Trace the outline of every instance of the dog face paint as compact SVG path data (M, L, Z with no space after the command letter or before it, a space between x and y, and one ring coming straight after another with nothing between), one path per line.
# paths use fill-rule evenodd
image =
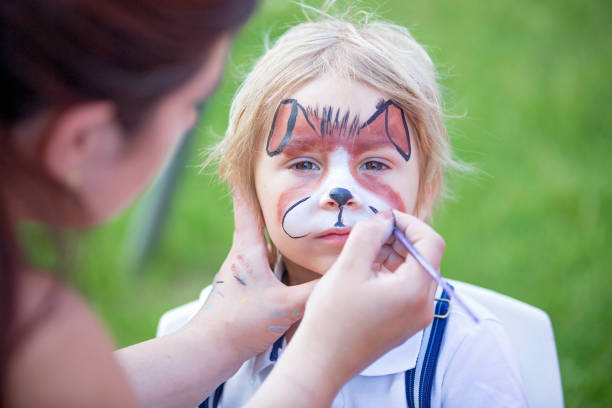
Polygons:
M356 116L351 119L349 111L342 114L339 109L324 107L321 112L305 108L295 99L280 101L266 145L266 153L271 157L280 154L290 157L301 157L313 152L325 155L325 173L321 176L319 185L306 196L299 196L307 193L300 187L287 191L279 202L277 212L280 217L281 225L286 234L293 238L302 238L314 231L325 231L331 228L344 229L352 227L357 221L368 218L373 214L370 206L380 211L391 207L405 210L399 195L375 177L387 166L379 161L366 162L361 167L355 160L364 154L376 150L385 145L394 148L403 160L410 160L411 148L408 127L402 110L390 100L381 102L367 121L361 124ZM321 166L310 161L298 162L304 172L321 170ZM368 167L374 171L365 171Z
M284 255L297 263L319 273L326 268L306 265L329 255L335 259L355 223L373 216L372 207L378 210L394 208L407 212L414 212L418 187L418 153L411 144L409 123L401 109L390 100L384 100L381 94L359 83L347 82L340 86L333 81L324 84L320 83L310 83L290 99L281 101L275 113L274 123L259 153L255 174L257 192L267 229L273 242ZM330 100L339 102L331 108Z

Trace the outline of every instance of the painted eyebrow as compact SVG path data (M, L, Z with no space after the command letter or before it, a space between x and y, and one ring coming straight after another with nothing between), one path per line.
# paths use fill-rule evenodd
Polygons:
M335 133L337 137L356 139L362 130L373 123L384 113L385 133L387 138L405 160L409 160L411 151L410 134L403 109L391 99L381 99L377 102L375 112L361 125L357 114L350 121L350 109L341 116L341 110L330 105L325 106L320 111L318 107L307 106L306 108L295 99L282 99L274 114L272 126L267 139L266 150L269 156L273 156L284 151L292 138L292 134L301 111L306 122L312 131L322 139ZM394 106L401 114L407 146L401 146L402 141L397 142L389 132L388 124L389 106ZM270 144L281 107L288 104L292 105L290 116L288 117L285 134L275 150L270 152ZM319 124L319 130L315 125L317 120Z
M361 124L358 115L353 115L351 120L351 112L348 108L344 113L340 107L334 107L331 105L327 105L320 109L318 106L313 107L311 106L306 107L307 117L310 116L314 119L319 122L319 127L318 131L321 136L330 135L336 131L342 137L349 137L354 136L358 133Z
M331 105L327 105L322 108L320 113L318 106L303 106L295 99L282 100L281 103L295 102L297 106L301 109L308 123L314 131L318 131L320 135L330 134L335 130L340 130L341 132L345 131L348 125L350 116L350 110L346 110L341 116L341 108L337 107L334 114L334 107ZM353 115L347 136L353 135L369 125L378 118L378 116L385 112L390 104L403 111L400 106L390 99L385 100L381 98L377 103L375 112L364 122L360 123L358 115ZM320 129L316 129L309 117L310 116L321 121L320 125ZM330 128L329 123L333 123Z

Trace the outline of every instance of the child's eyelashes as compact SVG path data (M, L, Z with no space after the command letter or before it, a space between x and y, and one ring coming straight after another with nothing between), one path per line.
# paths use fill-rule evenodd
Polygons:
M381 171L389 169L389 166L384 163L380 161L374 160L370 160L360 165L360 170L373 171Z
M313 162L314 161L306 160L302 160L297 162L292 163L290 167L295 170L302 171L315 171L320 170L320 166Z
M324 170L322 169L328 166L337 167L339 164L328 163L326 159L322 161L311 158L303 158L296 158L287 162L284 168L302 173L318 172ZM361 171L369 173L382 173L393 168L393 166L387 160L381 159L372 159L374 158L364 160L357 164L356 171ZM347 169L355 164L346 163Z

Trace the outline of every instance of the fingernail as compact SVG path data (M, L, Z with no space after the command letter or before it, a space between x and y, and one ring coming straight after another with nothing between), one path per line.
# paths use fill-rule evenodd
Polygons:
M386 219L391 219L393 218L393 214L391 210L390 210L379 211L378 215Z

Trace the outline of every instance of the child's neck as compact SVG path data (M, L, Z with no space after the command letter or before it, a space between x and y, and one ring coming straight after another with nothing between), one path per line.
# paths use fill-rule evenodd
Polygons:
M283 276L283 283L289 286L293 286L301 284L320 278L321 275L294 263L285 257L283 260L285 266L286 272ZM288 344L290 340L299 326L300 321L295 323L286 331L285 336L286 341Z
M290 260L286 258L282 258L285 266L286 272L282 279L284 283L289 286L293 286L312 281L321 277L321 275L301 266L294 263Z

